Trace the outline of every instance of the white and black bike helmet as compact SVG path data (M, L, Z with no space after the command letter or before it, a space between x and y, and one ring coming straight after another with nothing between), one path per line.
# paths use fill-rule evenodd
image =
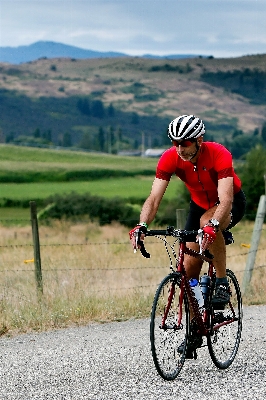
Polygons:
M197 138L205 134L205 127L201 119L192 115L183 115L176 118L169 124L168 131L168 137L172 140L179 140Z

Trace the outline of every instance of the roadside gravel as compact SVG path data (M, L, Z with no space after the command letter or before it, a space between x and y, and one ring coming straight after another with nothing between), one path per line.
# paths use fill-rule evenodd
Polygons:
M65 329L35 334L22 335L12 338L0 338L0 400L45 400L81 400L85 399L106 400L120 399L149 400L191 399L195 400L254 399L266 399L265 369L266 351L266 306L244 307L244 321L242 339L237 357L230 368L223 371L218 369L213 365L206 347L198 351L198 360L188 360L176 380L168 383L159 377L154 367L150 351L149 334L149 320L132 320L118 323L94 324L83 327Z

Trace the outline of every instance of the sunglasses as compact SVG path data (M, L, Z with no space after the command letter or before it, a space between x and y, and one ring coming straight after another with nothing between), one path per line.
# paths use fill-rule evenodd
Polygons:
M192 144L196 142L196 139L192 139L188 140L184 140L178 141L174 140L172 141L173 145L177 147L179 146L184 147L188 147L192 145Z

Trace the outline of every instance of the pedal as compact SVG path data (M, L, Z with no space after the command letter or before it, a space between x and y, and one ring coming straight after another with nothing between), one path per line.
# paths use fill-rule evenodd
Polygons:
M192 350L186 352L186 359L195 359L196 361L197 357L197 353L196 350L190 351Z
M194 352L192 351L187 351L186 354L186 359L194 359Z

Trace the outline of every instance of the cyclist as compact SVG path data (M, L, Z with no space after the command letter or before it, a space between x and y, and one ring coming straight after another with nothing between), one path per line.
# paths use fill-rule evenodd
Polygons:
M148 226L153 220L172 175L176 174L185 184L191 194L190 207L185 227L186 231L203 229L202 250L209 249L214 256L214 264L216 272L216 281L215 294L212 300L214 308L221 309L229 302L230 297L228 289L229 285L226 276L226 242L230 234L229 229L237 224L243 217L246 203L245 196L241 188L241 181L234 171L231 153L221 144L213 142L203 142L205 127L203 121L194 115L181 115L170 122L168 129L168 136L173 146L164 152L157 165L156 174L151 191L142 208L139 224L128 233L134 249L141 246L136 244L135 235L138 234L138 241L144 239ZM202 261L186 254L184 263L188 277L198 279L202 265ZM188 247L197 251L200 250L195 238L189 238ZM202 339L191 342L190 350L194 350L201 345Z

